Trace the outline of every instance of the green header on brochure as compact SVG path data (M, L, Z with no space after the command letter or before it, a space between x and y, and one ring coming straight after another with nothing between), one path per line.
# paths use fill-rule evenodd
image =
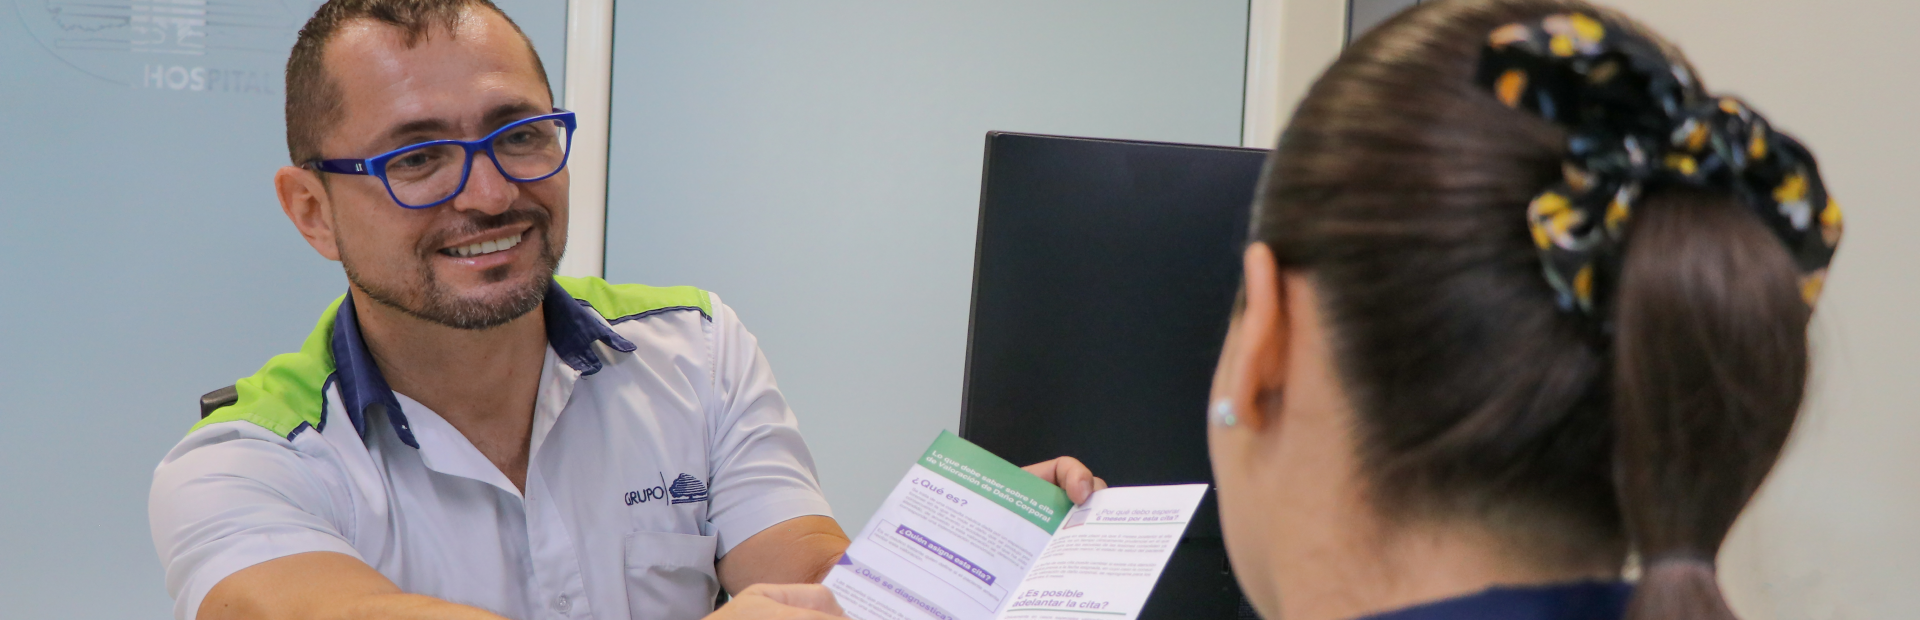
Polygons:
M1073 505L1065 491L978 446L947 431L943 431L919 461L920 465L956 483L964 486L1022 517L1051 535Z

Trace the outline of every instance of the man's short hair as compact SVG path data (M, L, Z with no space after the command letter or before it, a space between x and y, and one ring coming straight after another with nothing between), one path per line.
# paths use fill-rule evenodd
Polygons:
M548 85L547 75L536 50L515 22L489 0L330 0L316 10L300 31L286 67L285 108L287 143L293 165L304 165L322 158L319 147L329 127L339 122L342 114L342 94L323 66L324 47L343 25L359 19L368 19L399 28L404 32L406 45L410 48L429 36L432 29L439 28L451 33L456 26L463 10L471 6L485 7L505 19L526 44L541 82Z

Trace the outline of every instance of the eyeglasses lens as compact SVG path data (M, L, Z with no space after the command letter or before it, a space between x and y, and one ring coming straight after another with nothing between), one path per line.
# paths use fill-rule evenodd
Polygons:
M465 150L458 145L441 144L424 146L398 154L388 160L384 170L387 182L397 200L405 205L427 205L441 200L455 193L460 187L467 163Z
M566 162L568 143L565 126L558 120L543 120L526 123L511 127L494 138L492 146L494 154L506 176L521 181L541 179L557 172Z

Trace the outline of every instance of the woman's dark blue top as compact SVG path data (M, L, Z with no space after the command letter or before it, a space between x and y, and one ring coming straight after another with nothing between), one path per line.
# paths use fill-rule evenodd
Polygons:
M1634 586L1624 582L1580 582L1533 587L1497 587L1473 594L1369 616L1360 620L1622 620Z

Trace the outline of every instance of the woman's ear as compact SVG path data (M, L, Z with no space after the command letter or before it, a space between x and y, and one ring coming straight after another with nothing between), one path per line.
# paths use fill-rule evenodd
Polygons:
M1286 376L1291 327L1287 299L1288 280L1282 277L1271 249L1262 242L1249 245L1243 256L1242 306L1229 331L1215 378L1214 393L1215 407L1225 398L1237 423L1258 431L1273 421L1266 418L1278 410L1277 402L1267 402L1279 398Z
M333 227L334 220L330 198L324 183L315 172L294 166L284 166L277 171L274 178L275 189L285 214L314 249L328 260L341 260Z

